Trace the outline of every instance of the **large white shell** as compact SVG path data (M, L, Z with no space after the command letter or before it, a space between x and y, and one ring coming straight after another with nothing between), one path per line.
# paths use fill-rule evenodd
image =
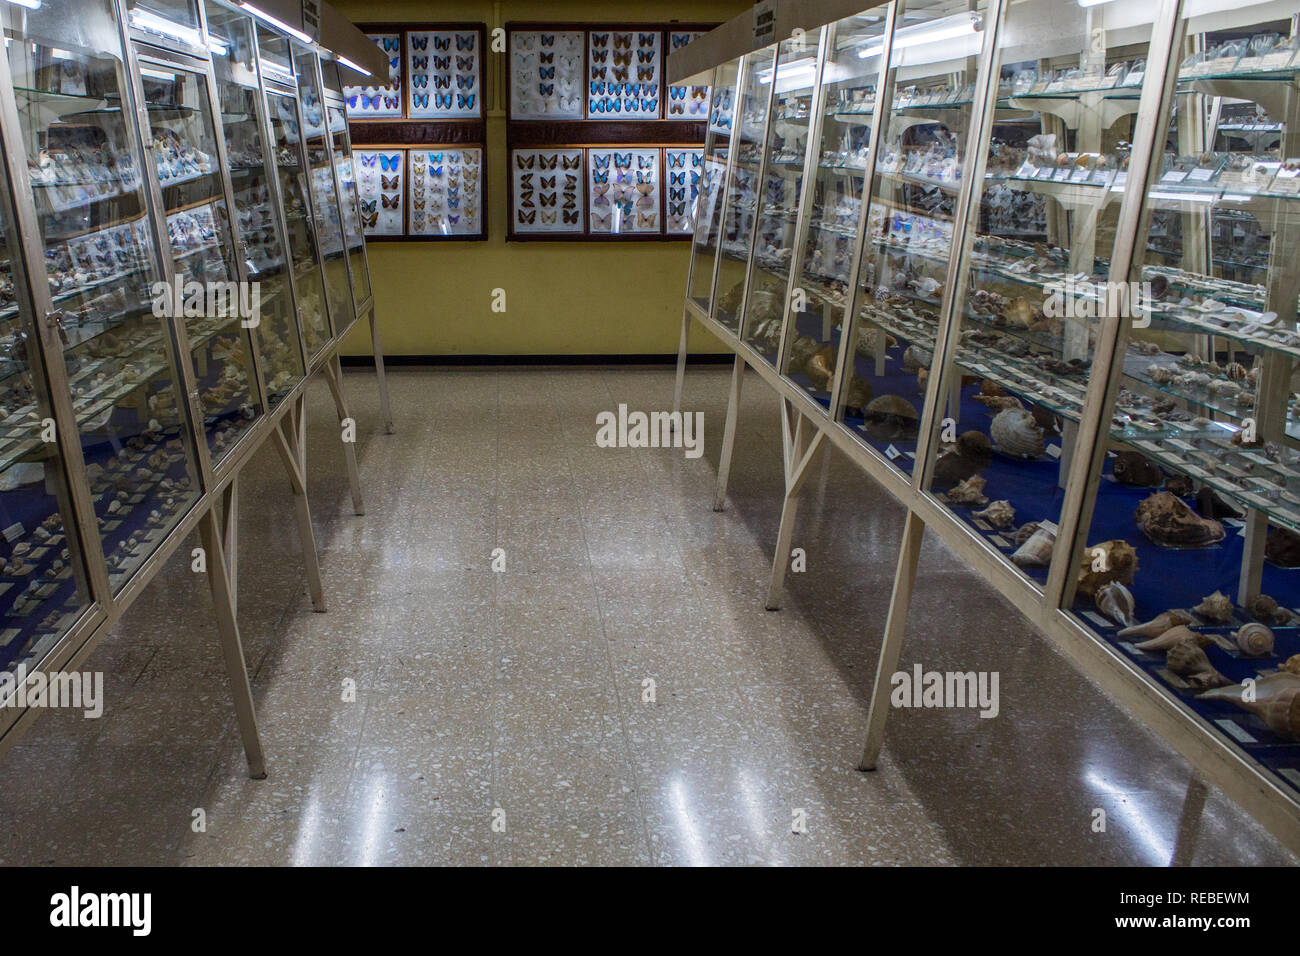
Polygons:
M1244 625L1232 634L1233 641L1243 654L1254 657L1262 657L1272 654L1274 647L1274 634L1271 628L1261 623L1252 622Z
M1104 585L1097 591L1095 598L1098 608L1110 619L1123 627L1131 627L1134 623L1134 599L1130 591L1120 581L1111 581Z
M1047 567L1050 562L1056 537L1055 532L1040 526L1012 555L1012 561L1020 567Z
M1036 458L1042 456L1045 450L1044 435L1042 428L1036 423L1032 414L1026 410L1012 408L1001 411L994 418L990 427L990 433L995 447L1006 454L1026 458Z

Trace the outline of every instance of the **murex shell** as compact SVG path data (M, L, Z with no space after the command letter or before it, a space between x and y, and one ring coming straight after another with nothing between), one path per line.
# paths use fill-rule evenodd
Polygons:
M988 504L989 499L982 492L987 480L981 476L976 475L958 484L952 489L940 496L942 500L950 504L966 505L971 506Z
M1217 589L1214 593L1203 598L1201 602L1192 609L1195 613L1206 619L1219 623L1226 623L1232 620L1233 614L1233 601Z
M973 516L984 520L994 527L1001 529L1009 528L1014 520L1015 512L1009 501L1004 499L992 502L986 509L974 512Z
M995 446L1004 453L1022 458L1036 458L1042 456L1045 450L1043 429L1036 423L1032 414L1024 409L1008 408L998 413L994 418L990 427L990 432Z
M1168 492L1161 491L1149 496L1138 505L1135 516L1137 524L1152 542L1167 547L1202 547L1215 544L1223 540L1226 534L1222 524L1215 520L1201 517L1178 498Z

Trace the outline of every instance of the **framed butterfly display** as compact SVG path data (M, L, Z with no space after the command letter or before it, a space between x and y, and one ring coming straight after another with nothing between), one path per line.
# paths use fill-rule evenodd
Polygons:
M508 30L510 81L510 119L581 119L583 115L584 32L579 30L544 30Z
M483 117L484 91L482 65L484 34L480 28L409 31L405 33L407 77L407 114L410 119L479 118Z
M521 149L512 151L509 158L512 182L510 234L580 234L584 233L585 217L583 179L584 150L578 148L568 149Z
M669 148L664 151L665 159L664 182L665 209L664 232L670 235L691 235L694 231L694 218L704 167L704 154L702 148Z
M594 235L658 234L662 232L660 217L661 210L660 149L589 148L587 153L590 205L589 232Z
M709 86L668 86L667 93L665 116L670 119L705 120L709 117L710 97ZM669 31L669 53L689 44L696 37L703 35L703 31Z
M354 149L358 195L363 231L367 237L385 237L402 236L405 232L404 210L406 150L398 148Z
M389 61L389 72L387 82L384 86L344 86L343 91L349 119L363 119L400 117L403 112L402 81L402 34L398 32L365 34L383 50Z
M659 29L619 30L594 28L587 33L589 65L586 85L587 115L588 119L623 120L659 119L661 112L662 77L662 33Z
M482 199L483 153L480 147L435 147L408 151L409 196L408 201L409 235L423 237L453 237L476 236L482 232Z

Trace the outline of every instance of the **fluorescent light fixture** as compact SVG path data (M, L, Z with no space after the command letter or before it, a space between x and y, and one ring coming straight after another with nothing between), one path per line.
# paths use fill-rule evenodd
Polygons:
M816 71L816 60L812 58L803 58L803 59L780 63L776 67L777 78L783 81L794 81L814 78ZM772 82L773 74L772 67L757 71L759 84L768 84Z
M241 2L240 7L259 19L305 43L312 43L311 37L302 31L292 27L248 2Z
M61 60L65 61L73 59L73 55L68 51L60 48L51 48L50 53L51 58L55 60Z
M138 7L131 11L130 18L133 25L147 31L162 34L195 45L200 45L201 37L198 29L181 24L146 9Z
M214 37L209 37L207 41L207 47L214 55L221 56L225 56L228 51L226 44Z
M1220 193L1170 191L1162 190L1153 190L1148 193L1148 199L1156 201L1181 201L1203 203L1213 203L1219 200Z
M141 67L139 71L140 76L167 81L175 81L176 75L174 72L145 67Z
M8 3L31 10L39 10L42 4L42 0L7 0Z
M336 55L337 62L367 77L372 76L371 71L367 70L346 57L341 55Z
M977 13L963 13L931 22L902 29L895 34L892 47L894 51L936 42L970 36L980 32L982 21ZM883 50L883 38L875 38L858 52L859 58L866 59L879 55Z
M1101 5L1114 1L1112 0L1077 0L1078 5L1083 8L1087 8Z

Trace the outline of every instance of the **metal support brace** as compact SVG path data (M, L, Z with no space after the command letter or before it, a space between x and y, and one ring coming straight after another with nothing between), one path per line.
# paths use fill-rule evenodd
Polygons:
M864 771L875 770L883 746L886 721L890 707L891 678L897 669L903 643L911 598L916 576L924 529L924 521L916 512L909 510L906 520L887 620L868 712L866 741L858 769Z
M783 595L783 589L794 525L796 520L801 489L824 442L825 433L794 408L789 399L781 398L783 463L785 475L785 492L778 535L765 609L772 611L780 609ZM795 416L797 420L792 431L790 417Z
M207 556L207 575L212 596L225 664L232 691L238 724L251 777L259 780L266 777L265 761L256 721L255 711L236 615L222 542L222 532L214 509L210 508L199 521L199 528L202 544Z
M323 365L324 374L335 404L340 424L350 420L355 424L355 419L351 418L343 392L341 365L336 354ZM355 515L361 516L365 514L355 450L355 442L342 442Z
M686 367L689 332L690 332L691 316L689 310L684 309L676 368L673 405L674 421L676 420L676 414L681 411L684 386L684 378Z
M393 434L395 430L391 409L388 386L386 379L384 356L377 321L375 308L372 304L369 314L372 350L374 358L380 402L380 414L384 427L385 434ZM354 494L354 502L360 501ZM364 513L358 509L357 514Z
M733 372L730 385L723 441L719 460L717 482L713 506L714 511L724 511L725 501L734 446L736 423L745 367L744 360L738 353L733 364Z
M237 615L238 593L238 488L239 476L237 473L222 491L221 504L221 531L227 574L230 584L232 606Z
M303 402L300 395L290 415L283 417L271 438L289 477L293 496L305 571L314 610L321 613L327 610L316 544L307 495L305 472L305 450L300 443L300 423L303 419L298 403Z

